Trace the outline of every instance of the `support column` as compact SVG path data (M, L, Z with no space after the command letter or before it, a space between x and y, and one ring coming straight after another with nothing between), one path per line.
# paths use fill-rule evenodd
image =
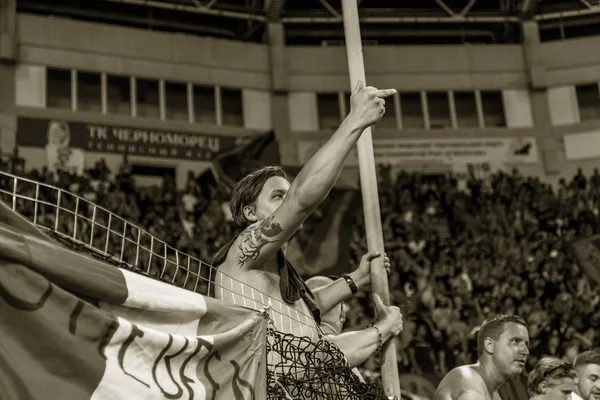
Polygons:
M289 124L288 85L289 74L285 49L285 35L283 23L279 22L269 22L267 26L267 32L269 48L271 79L271 85L272 89L271 98L271 113L272 125L279 147L279 154L282 164L297 164L297 146L291 139Z
M548 99L546 72L542 52L538 24L534 21L526 21L522 23L523 43L523 51L531 95L532 115L541 157L543 164L544 172L548 175L558 175L564 168L566 160L561 134L556 131L552 125L550 105Z
M539 27L537 21L526 21L521 24L523 39L523 51L526 70L530 86L534 89L543 89L547 86L546 79L546 68L543 57L539 32Z
M532 90L531 94L532 104L532 111L535 129L540 152L541 159L543 163L544 172L548 175L557 175L564 171L566 166L566 158L562 135L552 126L551 121L547 90Z
M16 0L0 0L0 62L16 62L17 54L16 27Z
M17 55L16 11L16 0L0 0L0 86L2 89L2 95L0 95L0 146L3 152L12 152L15 145L16 131L15 101L16 97L15 92L15 82Z

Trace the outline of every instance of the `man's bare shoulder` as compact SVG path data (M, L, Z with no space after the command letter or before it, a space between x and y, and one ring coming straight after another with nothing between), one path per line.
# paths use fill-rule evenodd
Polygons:
M476 365L468 365L455 368L446 375L439 384L435 394L434 400L458 400L481 399L483 400L489 398L486 394L487 390L485 384L478 371Z
M219 265L214 278L216 286L225 290L229 290L239 294L248 295L248 291L255 289L264 295L279 299L279 277L275 259L268 260L264 263L264 267L257 269L250 269L241 267L238 262L238 254L233 248L237 242L235 242L223 262Z
M483 381L476 364L471 364L454 368L447 374L442 381L467 380L469 383L475 380L483 384Z

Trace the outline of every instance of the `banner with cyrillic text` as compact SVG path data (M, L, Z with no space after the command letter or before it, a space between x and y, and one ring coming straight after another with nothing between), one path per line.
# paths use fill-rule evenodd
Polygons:
M210 160L217 154L235 147L238 139L234 137L171 131L106 124L77 122L52 119L18 117L16 142L18 146L70 148L80 149L84 151L149 156L206 161Z

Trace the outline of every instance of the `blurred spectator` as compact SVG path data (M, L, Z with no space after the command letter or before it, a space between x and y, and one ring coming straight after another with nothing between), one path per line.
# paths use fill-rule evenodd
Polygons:
M531 400L550 400L569 399L571 394L575 391L577 376L572 364L566 363L558 358L548 357L539 361L535 366L529 377L528 384L528 390Z

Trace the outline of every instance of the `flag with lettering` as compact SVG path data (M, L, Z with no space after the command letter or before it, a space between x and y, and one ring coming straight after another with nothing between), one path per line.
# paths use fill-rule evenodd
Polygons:
M39 232L28 222L0 203L0 349L0 400L34 399L107 399L216 399L266 399L266 319L261 313L206 297L105 263L67 249Z

